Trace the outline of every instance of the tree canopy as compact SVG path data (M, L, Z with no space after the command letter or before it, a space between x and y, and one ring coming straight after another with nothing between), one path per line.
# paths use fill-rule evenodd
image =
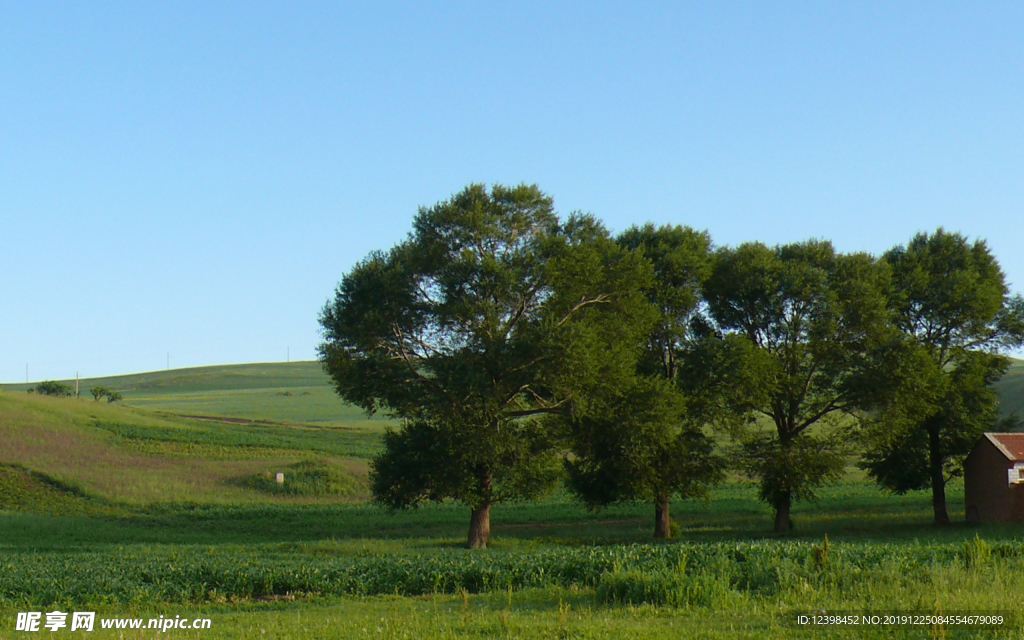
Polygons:
M682 227L644 225L628 229L617 238L618 244L650 261L655 276L644 292L657 311L657 319L643 340L634 378L605 396L612 401L591 411L574 414L569 421L573 458L566 461L569 487L592 508L623 500L642 500L655 504L654 536L658 538L670 537L670 498L702 497L723 477L724 459L715 453L714 442L704 428L735 404L728 401L729 395L751 391L744 383L746 367L736 365L736 358L744 353L743 344L714 335L705 314L700 291L710 272L713 257L709 235Z
M345 276L320 316L324 337L320 357L340 396L370 412L381 410L402 421L403 427L385 436L385 451L373 461L372 482L376 500L393 507L414 506L424 500L458 499L472 508L468 545L482 548L488 543L490 506L498 502L532 497L548 487L558 476L558 449L540 417L582 409L590 399L628 373L641 337L653 320L652 310L640 291L652 276L644 260L618 247L595 219L577 214L562 223L554 213L551 199L534 186L472 185L450 199L419 211L408 240L386 253L373 253Z
M837 254L829 242L812 241L769 248L757 242L720 250L704 291L712 317L722 330L745 338L756 348L763 371L763 395L751 397L750 408L771 423L767 430L757 420L742 435L742 457L746 471L760 480L760 497L776 508L775 531L785 532L791 529L790 510L793 499L813 499L815 487L839 476L848 446L848 436L842 432L844 421L854 419L867 400L865 394L872 364L870 355L885 338L888 324L885 293L888 283L888 270L867 254Z
M575 214L560 220L550 198L535 186L471 185L447 200L419 209L407 239L388 251L373 252L345 274L321 314L320 360L341 397L371 413L382 411L397 421L370 469L374 500L395 509L452 498L470 507L469 547L488 546L491 505L540 496L561 477L582 501L594 508L621 500L653 503L656 537L670 536L670 499L706 496L727 466L712 436L724 426L734 444L731 464L760 483L760 497L775 509L775 531L789 531L793 500L814 499L817 487L838 477L855 445L862 445L862 467L885 488L899 492L931 486L937 524L947 523L944 485L961 472L963 459L983 431L997 426L998 400L992 387L1009 364L1003 353L1024 344L1024 298L1010 295L1002 272L985 243L942 231L919 235L882 256L837 253L830 242L817 240L771 247L756 242L713 250L708 234L679 226L634 226L613 239L595 217ZM93 396L117 399L100 387Z
M934 234L919 233L905 246L895 247L883 256L893 272L888 304L903 338L900 370L889 376L890 398L871 422L868 434L869 447L861 465L883 486L898 493L931 487L935 522L940 525L949 524L945 495L946 482L962 473L962 462L984 431L995 428L999 420L998 399L991 385L1004 374L1010 362L999 353L1024 343L1024 300L1019 296L1010 296L1003 272L984 241L968 242L964 236L939 229Z

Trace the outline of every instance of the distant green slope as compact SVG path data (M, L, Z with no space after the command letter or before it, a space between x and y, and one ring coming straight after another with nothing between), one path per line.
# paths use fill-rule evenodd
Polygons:
M312 361L285 363L261 363L200 367L96 378L87 378L80 381L82 396L86 395L90 387L98 385L119 391L125 395L152 395L162 393L191 393L211 391L329 386L330 381L319 362ZM27 390L33 384L8 384L0 387L9 390ZM73 386L76 381L72 379L60 381Z
M1024 361L1015 360L1007 374L995 386L1000 395L1001 411L1004 416L1015 414L1024 419Z
M0 510L49 512L44 503L85 496L101 500L91 507L104 511L103 501L137 504L174 501L230 502L317 497L268 494L260 483L276 487L265 474L284 473L293 479L301 469L295 465L315 463L327 473L342 474L352 481L346 499L366 495L357 479L365 476L368 460L380 449L380 434L371 431L306 426L235 424L162 415L143 409L80 398L55 398L13 391L0 391ZM323 495L326 500L343 496Z
M79 383L82 397L89 397L89 389L94 386L103 386L123 394L125 404L185 415L212 416L253 420L346 427L381 431L388 421L381 417L368 418L361 410L343 402L335 393L319 362L308 362L243 364L181 369L99 378L81 379ZM3 390L26 391L32 384L0 385ZM63 380L67 384L74 385L75 380Z

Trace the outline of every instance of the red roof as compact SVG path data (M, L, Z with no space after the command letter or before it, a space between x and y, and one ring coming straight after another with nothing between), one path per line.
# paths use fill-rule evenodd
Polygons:
M985 433L984 436L1011 461L1024 461L1024 433Z

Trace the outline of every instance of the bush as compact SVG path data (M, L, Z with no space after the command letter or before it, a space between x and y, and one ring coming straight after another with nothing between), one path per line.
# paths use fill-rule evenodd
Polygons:
M90 389L90 392L96 401L103 397L107 397L109 404L117 401L123 399L122 394L108 389L102 386L95 386Z
M965 541L962 546L961 555L964 566L969 569L985 566L990 562L992 554L992 548L987 542L976 535L974 539L970 541Z
M74 392L71 386L54 381L42 381L35 388L35 390L38 394L59 397L65 397L72 396Z

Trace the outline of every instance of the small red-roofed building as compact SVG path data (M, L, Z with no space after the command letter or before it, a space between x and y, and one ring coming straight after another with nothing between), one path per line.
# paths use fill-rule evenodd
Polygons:
M985 433L964 461L965 504L967 523L1008 522L1024 522L1024 433Z

